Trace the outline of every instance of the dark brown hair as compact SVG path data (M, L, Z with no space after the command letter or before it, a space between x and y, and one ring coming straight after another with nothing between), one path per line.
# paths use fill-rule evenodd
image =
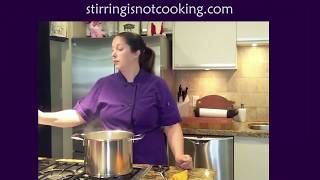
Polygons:
M135 51L140 50L139 62L140 68L141 68L150 73L154 74L154 67L155 57L155 53L151 48L147 47L144 41L140 35L134 33L128 32L122 32L117 35L117 36L122 37L126 42L129 46L132 52L137 52Z

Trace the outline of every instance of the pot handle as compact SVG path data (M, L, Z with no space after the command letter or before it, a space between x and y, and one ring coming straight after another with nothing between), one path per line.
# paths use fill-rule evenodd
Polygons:
M136 134L138 135L133 135L135 136L131 139L128 140L135 142L134 141L143 139L145 135L143 134Z
M76 133L72 135L71 138L71 139L75 140L84 141L84 134L83 133L79 134L81 133Z

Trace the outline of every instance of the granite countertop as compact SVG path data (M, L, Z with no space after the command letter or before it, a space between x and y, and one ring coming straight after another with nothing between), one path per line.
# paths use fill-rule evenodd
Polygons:
M256 123L252 121L248 122L239 122L235 121L230 118L208 118L188 117L184 117L186 118L182 118L182 129L184 134L203 135L207 135L230 136L236 136L251 137L268 138L269 136L269 131L261 130L253 130L248 128L248 124L251 123Z

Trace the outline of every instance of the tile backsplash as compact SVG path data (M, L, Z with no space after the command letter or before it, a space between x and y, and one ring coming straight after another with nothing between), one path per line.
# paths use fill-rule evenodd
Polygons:
M269 46L259 46L257 47L238 47L237 55L238 66L237 70L213 70L209 71L199 70L181 70L175 71L175 83L174 94L176 94L180 83L184 87L188 86L188 93L190 98L189 109L189 115L193 116L192 107L192 96L197 95L201 97L208 95L220 95L230 100L235 101L235 106L238 107L242 104L244 104L247 110L247 121L269 121Z

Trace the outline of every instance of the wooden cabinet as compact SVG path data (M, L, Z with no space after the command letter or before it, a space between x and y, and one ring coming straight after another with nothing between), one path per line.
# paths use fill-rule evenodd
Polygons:
M236 22L175 22L173 26L173 69L236 69L237 65L236 36Z
M257 22L251 21L253 22L237 22L237 39L238 43L245 42L260 41L264 41L268 42L269 40L269 22L267 21L261 21Z
M234 142L234 180L269 180L269 138L243 137L235 137Z

